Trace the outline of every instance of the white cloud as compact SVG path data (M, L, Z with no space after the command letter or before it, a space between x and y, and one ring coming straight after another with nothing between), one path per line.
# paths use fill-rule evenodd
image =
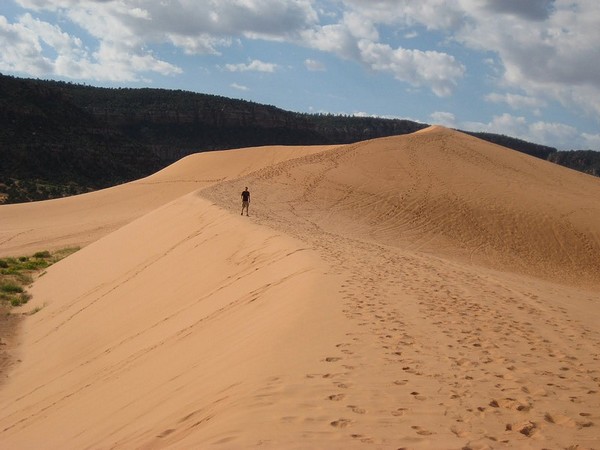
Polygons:
M35 75L41 75L50 72L53 66L52 61L43 55L42 45L35 31L29 28L22 23L9 24L4 16L0 16L0 48L2 48L2 52L0 52L0 69L7 71L11 71L22 72Z
M158 59L149 48L156 44L171 44L189 55L208 54L219 54L222 48L230 46L233 39L240 36L278 40L296 38L300 32L315 23L318 18L310 0L237 0L227 1L201 0L164 0L153 2L142 2L138 0L107 1L103 0L17 0L21 6L33 11L51 11L81 28L94 40L78 54L57 47L60 43L56 40L61 34L59 29L54 35L54 42L45 37L48 30L21 23L10 24L6 21L0 25L9 35L2 38L3 50L0 56L0 66L6 70L22 71L38 75L54 74L98 80L103 79L126 81L138 80L141 72L154 72L162 74L180 73L181 69L174 64ZM49 57L40 42L49 46L59 57ZM248 70L273 70L275 66L248 67ZM29 55L29 60L24 59L18 55ZM65 39L76 39L63 33Z
M342 22L344 26L353 37L359 40L366 39L375 42L379 40L379 34L375 26L371 21L366 19L363 15L352 12L348 12L344 14Z
M542 100L534 97L507 93L503 94L495 93L490 93L485 98L486 100L495 103L504 103L508 105L513 109L520 109L525 108L532 109L539 108L545 105L545 102Z
M524 140L554 147L564 150L575 149L588 149L599 148L600 144L600 134L592 134L580 133L575 127L561 123L540 121L528 122L526 118L521 116L514 116L506 113L501 115L495 116L489 123L475 122L464 122L460 123L459 128L471 131L477 131L503 134L519 138Z
M317 26L304 30L301 34L303 44L322 51L332 53L342 58L357 61L373 71L389 73L398 80L415 86L430 88L437 96L446 96L451 94L464 74L466 68L451 55L433 50L425 51L400 47L395 48L381 41L377 26L383 23L392 23L397 17L397 12L403 9L396 6L394 2L383 0L368 3L348 1L342 2L351 8L344 12L341 19L336 23ZM403 2L404 7L410 7L408 3Z
M78 79L108 80L117 81L134 81L140 79L140 72L154 72L164 74L181 73L181 68L156 58L151 54L112 40L101 40L96 51L90 51L83 43L81 39L70 35L62 30L59 26L35 19L27 12L13 24L9 24L5 18L0 15L0 46L4 49L0 56L0 69L21 72L38 76L53 74Z
M79 25L97 37L108 36L100 34L101 30L111 26L128 33L132 30L145 39L153 35L157 37L166 34L174 33L183 36L193 36L204 33L217 37L252 34L278 38L295 32L317 22L318 17L311 0L232 0L226 1L204 0L165 0L146 2L139 0L122 0L118 1L98 0L17 0L25 8L34 10L61 11Z
M387 45L362 40L359 44L362 60L373 70L389 72L399 80L407 82L415 86L428 85L436 95L441 96L450 95L465 71L464 66L456 61L454 57L447 54L433 51L408 50L401 48L394 49Z
M579 138L577 129L571 126L559 123L551 123L539 121L529 124L529 132L535 142L547 143L552 142L558 143L562 146L569 142L579 141Z
M95 79L135 80L142 76L141 71L169 74L179 73L181 69L171 61L163 61L150 50L155 45L169 44L187 55L219 55L237 39L259 39L292 43L329 53L364 65L373 71L387 73L403 83L433 91L439 97L453 94L471 68L456 56L456 45L494 55L494 69L489 72L497 84L487 100L506 104L513 108L537 108L532 103L557 101L568 107L600 119L600 9L596 0L371 0L161 0L146 2L139 0L13 0L30 11L48 11L84 30L79 37L85 45L56 25L28 22L22 18L10 23L5 19L0 23L0 68L35 74L57 74L59 69L67 76L93 73ZM435 31L426 47L413 48L388 41L390 33L407 39L427 34L424 30ZM505 90L520 95L496 93ZM136 63L126 67L128 59Z
M476 122L461 122L460 127L470 131L490 132L509 135L526 139L529 129L526 118L521 116L514 116L506 113L501 115L493 117L492 121L488 123Z
M579 149L583 150L592 149L600 149L600 134L582 133L583 146L576 148L572 149Z
M220 48L229 47L231 44L231 39L227 38L216 38L207 34L201 34L197 36L186 36L174 33L167 33L165 38L175 46L182 49L187 55L202 55L207 54L220 55L221 53Z
M553 8L554 0L530 0L526 1L518 0L503 0L501 1L485 0L481 2L482 6L493 14L506 14L515 17L519 17L528 20L538 21L547 19Z
M249 89L247 86L241 85L237 83L233 83L229 86L237 90L244 91L248 91Z
M306 68L310 71L324 71L327 69L326 68L325 64L320 61L315 60L311 59L306 59L304 62Z
M558 101L566 106L586 113L600 119L600 51L597 44L600 40L600 8L596 0L458 0L449 2L445 0L379 0L368 2L361 0L342 0L345 7L376 26L380 24L393 25L404 31L405 36L414 32L414 27L418 26L444 33L447 39L477 50L494 53L501 68L497 81L500 87L516 89L525 93L525 97ZM516 98L508 99L516 108Z
M308 29L302 31L300 41L301 44L326 52L335 54L344 59L349 59L360 60L360 54L356 39L343 24L331 24Z
M148 20L152 19L148 11L140 8L134 8L130 10L129 9L129 14L133 17L140 19L144 19Z
M518 2L512 1L505 7L514 9L514 14L495 15L490 2L483 4L473 0L462 0L463 6L469 6L470 25L461 29L455 36L458 41L473 48L497 53L504 68L501 81L506 86L517 88L530 96L557 100L566 106L579 109L600 118L600 53L596 44L600 39L600 9L595 1L585 0L573 1L557 0L550 5L547 1ZM493 2L497 6L502 2Z
M456 127L456 119L454 114L450 112L443 112L440 111L429 114L434 124L442 125L447 127L454 128Z
M183 72L180 68L167 62L156 59L151 53L147 53L128 51L123 51L123 49L110 43L101 45L99 50L93 54L95 61L92 66L92 70L97 70L100 79L115 80L127 79L138 80L138 73L151 72L155 72L164 75L169 75ZM91 79L93 74L89 74Z
M342 0L346 7L356 12L374 23L389 24L394 24L409 28L415 24L420 24L429 29L449 29L456 28L464 19L464 14L455 1L439 0L375 0L367 2L363 0Z
M58 53L71 53L81 55L82 53L82 43L80 39L71 36L61 30L58 26L50 24L34 18L28 13L20 18L20 25L27 29L41 41L53 48Z
M266 72L270 73L274 72L278 68L277 64L272 63L268 63L258 60L253 60L246 64L226 64L225 67L227 71L234 72L249 72L247 71L256 72Z

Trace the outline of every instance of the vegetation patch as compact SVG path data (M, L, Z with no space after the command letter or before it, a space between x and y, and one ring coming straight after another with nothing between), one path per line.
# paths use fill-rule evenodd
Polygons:
M26 290L37 276L46 268L78 250L78 248L67 248L54 252L44 251L38 252L31 256L12 257L0 258L0 302L14 306L19 306L28 302L32 297Z

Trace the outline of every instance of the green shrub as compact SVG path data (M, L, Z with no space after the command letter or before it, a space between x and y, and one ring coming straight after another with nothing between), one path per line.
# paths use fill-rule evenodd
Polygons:
M33 315L37 313L42 310L42 309L45 305L41 306L38 306L34 308L34 309L27 313L25 314L29 315Z
M43 259L38 259L40 260L31 260L27 261L20 265L20 268L24 270L33 271L37 271L37 270L45 268L49 266L49 262Z
M16 275L19 284L22 285L29 285L33 282L33 278L30 273L26 272L21 272L17 274Z
M12 297L10 300L11 305L14 307L20 306L25 304L31 299L31 295L27 293L22 293L18 296Z
M19 293L23 293L23 288L15 283L11 282L7 282L0 285L0 291L10 294Z
M25 304L30 300L31 296L25 291L25 287L29 285L33 282L35 275L54 263L79 250L79 248L67 248L51 253L47 251L42 251L35 253L32 257L22 256L17 258L13 257L7 257L0 260L0 302L6 302L16 307Z

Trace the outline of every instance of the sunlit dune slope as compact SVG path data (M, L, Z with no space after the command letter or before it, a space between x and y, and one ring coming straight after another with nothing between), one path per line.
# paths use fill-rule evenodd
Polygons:
M284 215L304 223L306 227L317 226L334 233L439 255L456 257L497 268L577 283L600 283L600 180L442 127L432 127L413 134L367 141L269 167L241 182L252 185L255 199L253 209L258 217ZM225 205L239 187L240 183L216 185L208 195Z
M4 448L35 448L43 443L44 448L104 448L113 447L130 448L174 441L184 446L216 441L243 433L226 427L240 409L245 417L268 397L267 382L277 391L276 374L314 363L312 354L322 346L333 346L334 334L326 334L342 318L321 295L334 299L333 284L323 275L326 269L318 257L298 241L231 216L190 193L105 237L51 268L32 288L34 300L27 308L43 308L25 322L19 360L1 392L0 446ZM198 424L203 424L201 437L193 434ZM212 431L213 422L222 427ZM258 418L255 428L265 421Z
M71 246L82 246L90 243L164 204L192 191L222 181L238 177L290 158L323 150L328 147L281 147L273 146L204 153L191 155L149 177L129 183L83 195L41 202L0 206L0 256L21 256L41 250L53 250Z

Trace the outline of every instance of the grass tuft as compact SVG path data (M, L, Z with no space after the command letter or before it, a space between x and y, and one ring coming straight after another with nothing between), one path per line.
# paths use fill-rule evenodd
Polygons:
M31 295L26 292L26 287L30 285L34 279L44 274L46 268L62 259L79 250L79 248L69 248L52 252L46 251L36 252L33 256L9 257L0 259L0 302L9 304L14 307L17 307L27 303L31 299Z
M22 293L24 291L22 286L10 281L0 284L0 292L8 294Z

